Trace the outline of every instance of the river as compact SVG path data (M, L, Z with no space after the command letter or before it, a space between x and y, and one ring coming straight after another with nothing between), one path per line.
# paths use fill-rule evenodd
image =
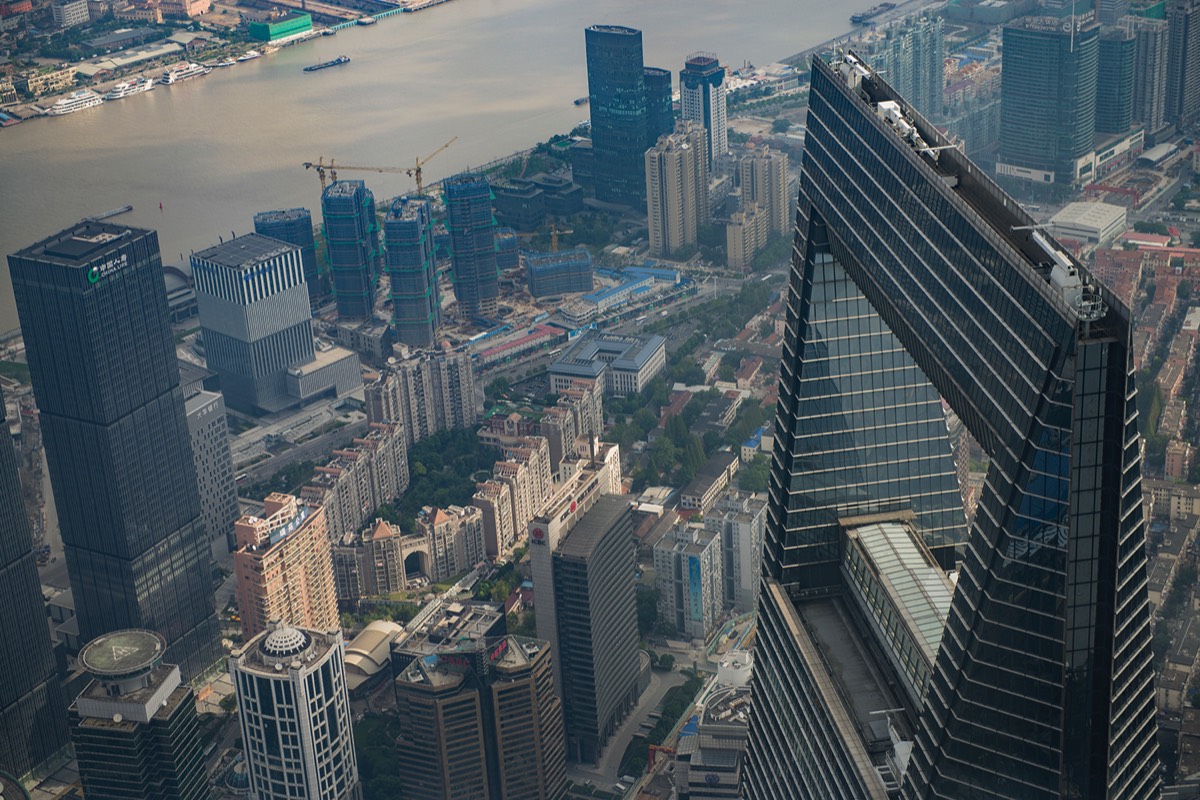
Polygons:
M580 0L456 0L421 12L394 16L369 27L355 27L193 80L63 117L36 119L0 131L0 255L7 255L86 216L131 203L135 210L118 221L158 229L165 263L179 263L187 253L216 243L218 236L251 231L254 211L300 205L319 212L319 182L301 163L329 156L348 164L407 166L457 135L458 140L429 163L424 176L428 182L527 147L569 129L588 112L571 101L587 93L583 28L596 23L628 25L642 30L646 63L679 72L688 53L708 50L732 67L780 60L847 30L851 6L817 0L609 0L595 4ZM344 172L343 178L364 178L379 200L412 189L412 180L403 175ZM0 270L0 332L18 326L6 262ZM348 65L305 75L300 68L345 53L353 59Z

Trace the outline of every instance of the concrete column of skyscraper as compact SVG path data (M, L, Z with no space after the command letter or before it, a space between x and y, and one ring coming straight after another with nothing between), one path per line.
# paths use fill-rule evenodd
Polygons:
M369 318L373 314L375 289L381 270L382 252L379 240L379 226L373 194L361 180L339 180L327 187L322 194L322 210L332 289L336 302L339 317L355 319Z
M749 800L846 797L960 798L1149 800L1158 796L1159 776L1139 444L1131 352L1131 313L970 161L875 73L850 53L833 65L814 60L812 80L777 422L754 677L747 794ZM933 544L951 544L963 521L945 427L921 429L916 423L940 394L991 459L951 600L925 604L929 651L921 691L904 690L916 708L883 707L887 730L876 733L844 712L857 701L817 679L830 673L819 652L832 644L807 627L805 612L843 589L845 579L814 568L840 555L828 530L900 513ZM846 331L854 331L854 376L870 363L875 373L856 391L846 385ZM896 430L880 429L857 409L868 402L889 403ZM904 729L913 730L911 759L880 759L872 744L891 749ZM895 442L896 456L872 466L865 454ZM852 327L829 317L841 305L854 315ZM888 524L873 531L900 540L903 526ZM843 660L840 674L866 674ZM941 520L942 541L929 539Z
M707 151L705 130L699 123L691 120L679 120L674 132L660 138L654 146L645 151L644 157L650 251L653 255L662 256L679 253L696 244L699 227L709 220Z
M89 643L80 653L79 663L93 678L70 707L71 734L83 789L88 800L131 800L136 797L158 800L203 800L209 797L205 760L192 690L182 681L179 668L163 662L166 640L150 630L126 630L109 633Z
M1166 116L1169 121L1181 127L1189 125L1200 118L1200 0L1168 0L1166 11L1169 41L1167 77L1166 84Z
M585 29L585 37L594 175L597 199L641 208L645 195L642 156L648 146L649 127L641 31L623 26L596 25Z
M703 127L707 136L707 158L710 169L714 156L724 155L728 150L725 70L712 53L695 53L688 57L680 74L681 119L694 121Z
M1008 24L1003 31L1003 60L1001 78L1001 126L1000 147L996 170L1000 177L1027 181L1035 185L1058 184L1068 186L1091 177L1095 133L1099 32L1090 12L1077 18L1025 17Z
M230 675L236 691L246 767L252 797L256 800L362 800L362 790L356 762L352 719L345 673L342 637L340 631L323 632L287 626L276 620L263 632L232 653L229 662Z
M64 748L67 742L66 703L58 679L32 547L32 536L22 496L16 453L8 436L4 398L0 391L0 430L4 435L0 443L0 609L0 640L7 644L0 648L0 770L18 777L25 775Z
M311 212L303 208L257 212L254 217L254 225L256 233L283 241L293 245L300 249L306 286L311 300L314 304L324 298L327 294L326 278L320 271L317 259Z
M1132 123L1136 52L1136 39L1130 31L1123 27L1113 26L1102 30L1099 43L1098 56L1095 128L1099 134L1124 134L1128 132Z
M1135 54L1132 111L1133 120L1144 125L1147 135L1152 135L1163 128L1166 118L1166 83L1168 56L1168 26L1167 21L1127 16L1120 21L1122 26L1133 33L1135 40Z
M412 347L428 348L433 346L441 319L440 297L437 284L436 263L433 252L433 224L431 207L428 199L421 197L402 197L395 202L384 221L384 236L386 247L386 261L393 311L392 318L397 340Z
M106 632L134 627L155 629L169 642L168 658L190 678L214 663L220 654L210 569L210 546L204 531L173 338L170 330L157 233L147 230L86 220L8 257L72 588L78 613L81 640L89 641Z
M496 257L496 224L492 209L492 195L486 175L472 173L463 173L446 179L443 183L447 208L447 225L450 237L454 289L460 315L469 319L482 318L495 320L498 310L499 284Z

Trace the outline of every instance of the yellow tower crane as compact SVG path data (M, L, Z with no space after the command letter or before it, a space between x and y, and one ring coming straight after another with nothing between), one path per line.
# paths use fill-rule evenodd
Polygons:
M348 165L336 164L332 157L327 164L321 156L317 162L304 162L303 166L307 169L312 169L316 171L323 191L326 187L327 177L333 181L337 181L337 171L364 171L382 173L401 173L415 178L418 196L424 194L423 174L422 169L425 164L457 140L455 136L424 158L414 159L414 167L387 167Z

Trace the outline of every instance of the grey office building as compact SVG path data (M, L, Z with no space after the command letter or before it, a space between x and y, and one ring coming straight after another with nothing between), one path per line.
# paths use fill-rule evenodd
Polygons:
M1138 799L1158 797L1159 774L1140 463L1128 309L1036 225L1033 219L949 141L851 53L835 65L814 61L776 430L754 676L747 793L749 800L855 798ZM848 517L903 514L920 530L929 518L914 490L942 485L946 434L926 439L918 425L878 429L835 391L821 420L806 416L813 380L891 402L903 419L914 396L940 394L991 459L942 628L934 604L926 604L928 672L924 691L908 693L921 705L911 721L913 750L905 772L885 774L868 744L892 747L887 731L874 737L837 709L847 702L819 680L822 644L805 624L807 610L840 590L813 567L849 547L811 526L814 488L841 487L847 502L819 510L829 525L849 525ZM892 463L871 465L859 456L884 440L904 442ZM845 376L836 357L850 345L856 348L856 373ZM827 315L847 303L860 313L844 323ZM828 427L821 441L806 439L818 422ZM859 442L859 450L832 454L844 440ZM921 372L898 370L900 354Z
M339 317L355 319L368 319L373 313L376 286L381 273L382 251L379 239L379 226L373 194L361 180L339 180L327 187L322 194L322 208L332 290L335 297Z
M311 362L315 356L310 307L300 250L279 240L249 233L190 256L200 311L200 319L207 366L219 376L221 388L229 407L245 413L274 412L295 402L286 389L288 368Z
M70 579L78 611L81 638L86 642L110 631L134 627L149 628L162 634L169 644L168 657L190 678L214 663L220 655L209 564L210 548L203 526L174 345L169 325L157 233L147 230L86 220L7 257L41 423Z
M438 288L434 253L432 212L429 200L423 197L404 197L395 201L384 222L384 235L386 247L386 261L392 304L392 318L397 340L412 347L426 348L433 347L441 320L440 296Z
M200 391L185 397L185 409L197 479L203 520L209 539L223 539L231 553L235 548L233 524L240 515L235 477L232 460L225 404L222 394L216 392Z
M31 533L22 497L16 453L8 436L3 396L0 392L0 561L0 638L5 644L0 650L0 771L23 777L67 745L66 704L57 676L46 619L46 613L33 553Z
M561 671L568 760L596 763L610 738L634 706L639 695L639 655L634 571L636 564L632 514L628 500L619 494L601 497L559 543L552 557L558 648L556 656Z
M283 241L296 246L300 250L306 286L311 300L314 305L327 294L326 278L320 272L316 254L312 217L310 212L302 207L289 209L258 212L254 217L254 225L256 233Z

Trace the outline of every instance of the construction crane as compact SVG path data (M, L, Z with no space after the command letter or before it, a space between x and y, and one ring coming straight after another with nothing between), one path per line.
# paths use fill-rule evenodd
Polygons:
M574 229L562 230L557 229L556 224L552 222L551 225L551 242L552 252L556 253L559 251L558 238L558 234L570 234L574 233Z
M344 165L337 165L332 157L327 165L321 156L317 162L304 162L303 166L307 169L312 169L317 172L323 191L326 186L326 176L330 180L336 182L338 170L347 171L364 171L382 173L404 174L414 178L416 182L418 195L424 195L424 189L422 168L430 160L456 141L459 137L455 136L424 158L414 159L414 167L391 167Z

